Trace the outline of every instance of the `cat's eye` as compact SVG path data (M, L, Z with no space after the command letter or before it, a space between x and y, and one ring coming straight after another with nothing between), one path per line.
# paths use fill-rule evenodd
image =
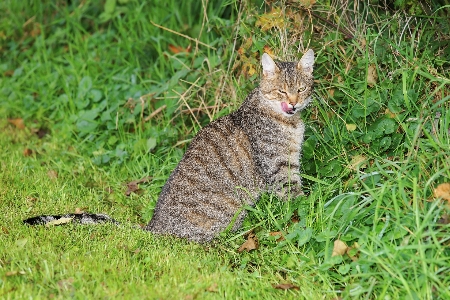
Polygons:
M297 91L298 93L302 93L306 91L307 89L306 85L305 87L300 87Z
M288 94L284 91L279 89L278 92L285 95Z

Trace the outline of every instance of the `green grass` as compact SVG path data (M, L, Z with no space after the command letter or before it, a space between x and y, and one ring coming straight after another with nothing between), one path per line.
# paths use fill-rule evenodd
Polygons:
M432 195L439 183L450 182L450 48L449 7L430 0L427 7L401 0L387 12L375 5L359 4L355 13L353 3L317 2L309 15L298 3L274 3L272 8L257 3L213 2L207 4L171 1L106 1L47 1L31 5L15 1L0 2L0 208L0 299L42 298L185 299L324 299L450 299L448 207ZM242 229L236 233L227 232L209 245L198 245L174 238L156 236L130 227L150 220L159 192L195 133L211 120L234 110L258 81L259 55L266 48L281 59L297 59L308 46L316 51L316 94L314 102L301 116L308 125L302 159L305 195L284 203L267 194L250 211ZM35 215L72 212L78 209L106 213L126 226L68 226L33 228L22 225L22 219ZM256 251L238 253L246 232L252 228L261 244ZM152 181L141 185L140 193L125 197L126 183L151 175ZM332 256L334 242L339 239L354 248L342 256ZM23 118L26 129L18 129L6 119ZM289 282L300 289L278 290L272 285ZM186 50L190 44L190 52L172 53L169 44ZM193 39L154 26L152 22Z

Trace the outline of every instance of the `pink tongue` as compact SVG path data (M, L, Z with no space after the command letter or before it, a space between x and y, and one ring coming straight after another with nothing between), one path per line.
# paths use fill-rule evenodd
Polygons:
M292 109L288 107L288 104L284 102L281 103L282 109L284 112L290 112Z

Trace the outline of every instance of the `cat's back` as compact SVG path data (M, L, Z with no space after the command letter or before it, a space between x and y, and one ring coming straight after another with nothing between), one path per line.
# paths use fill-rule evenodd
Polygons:
M225 229L231 219L240 211L243 204L250 204L257 199L259 191L262 187L262 180L254 166L249 139L244 130L235 123L229 115L218 119L205 127L195 136L181 161L170 177L163 189L157 203L153 217L146 229L158 233L167 233L199 241L211 240L216 234Z

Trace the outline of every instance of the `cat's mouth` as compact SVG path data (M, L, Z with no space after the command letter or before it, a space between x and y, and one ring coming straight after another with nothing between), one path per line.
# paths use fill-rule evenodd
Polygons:
M287 104L286 102L282 102L281 105L282 111L283 111L288 114L291 115L295 114L296 110L296 108L291 105Z

